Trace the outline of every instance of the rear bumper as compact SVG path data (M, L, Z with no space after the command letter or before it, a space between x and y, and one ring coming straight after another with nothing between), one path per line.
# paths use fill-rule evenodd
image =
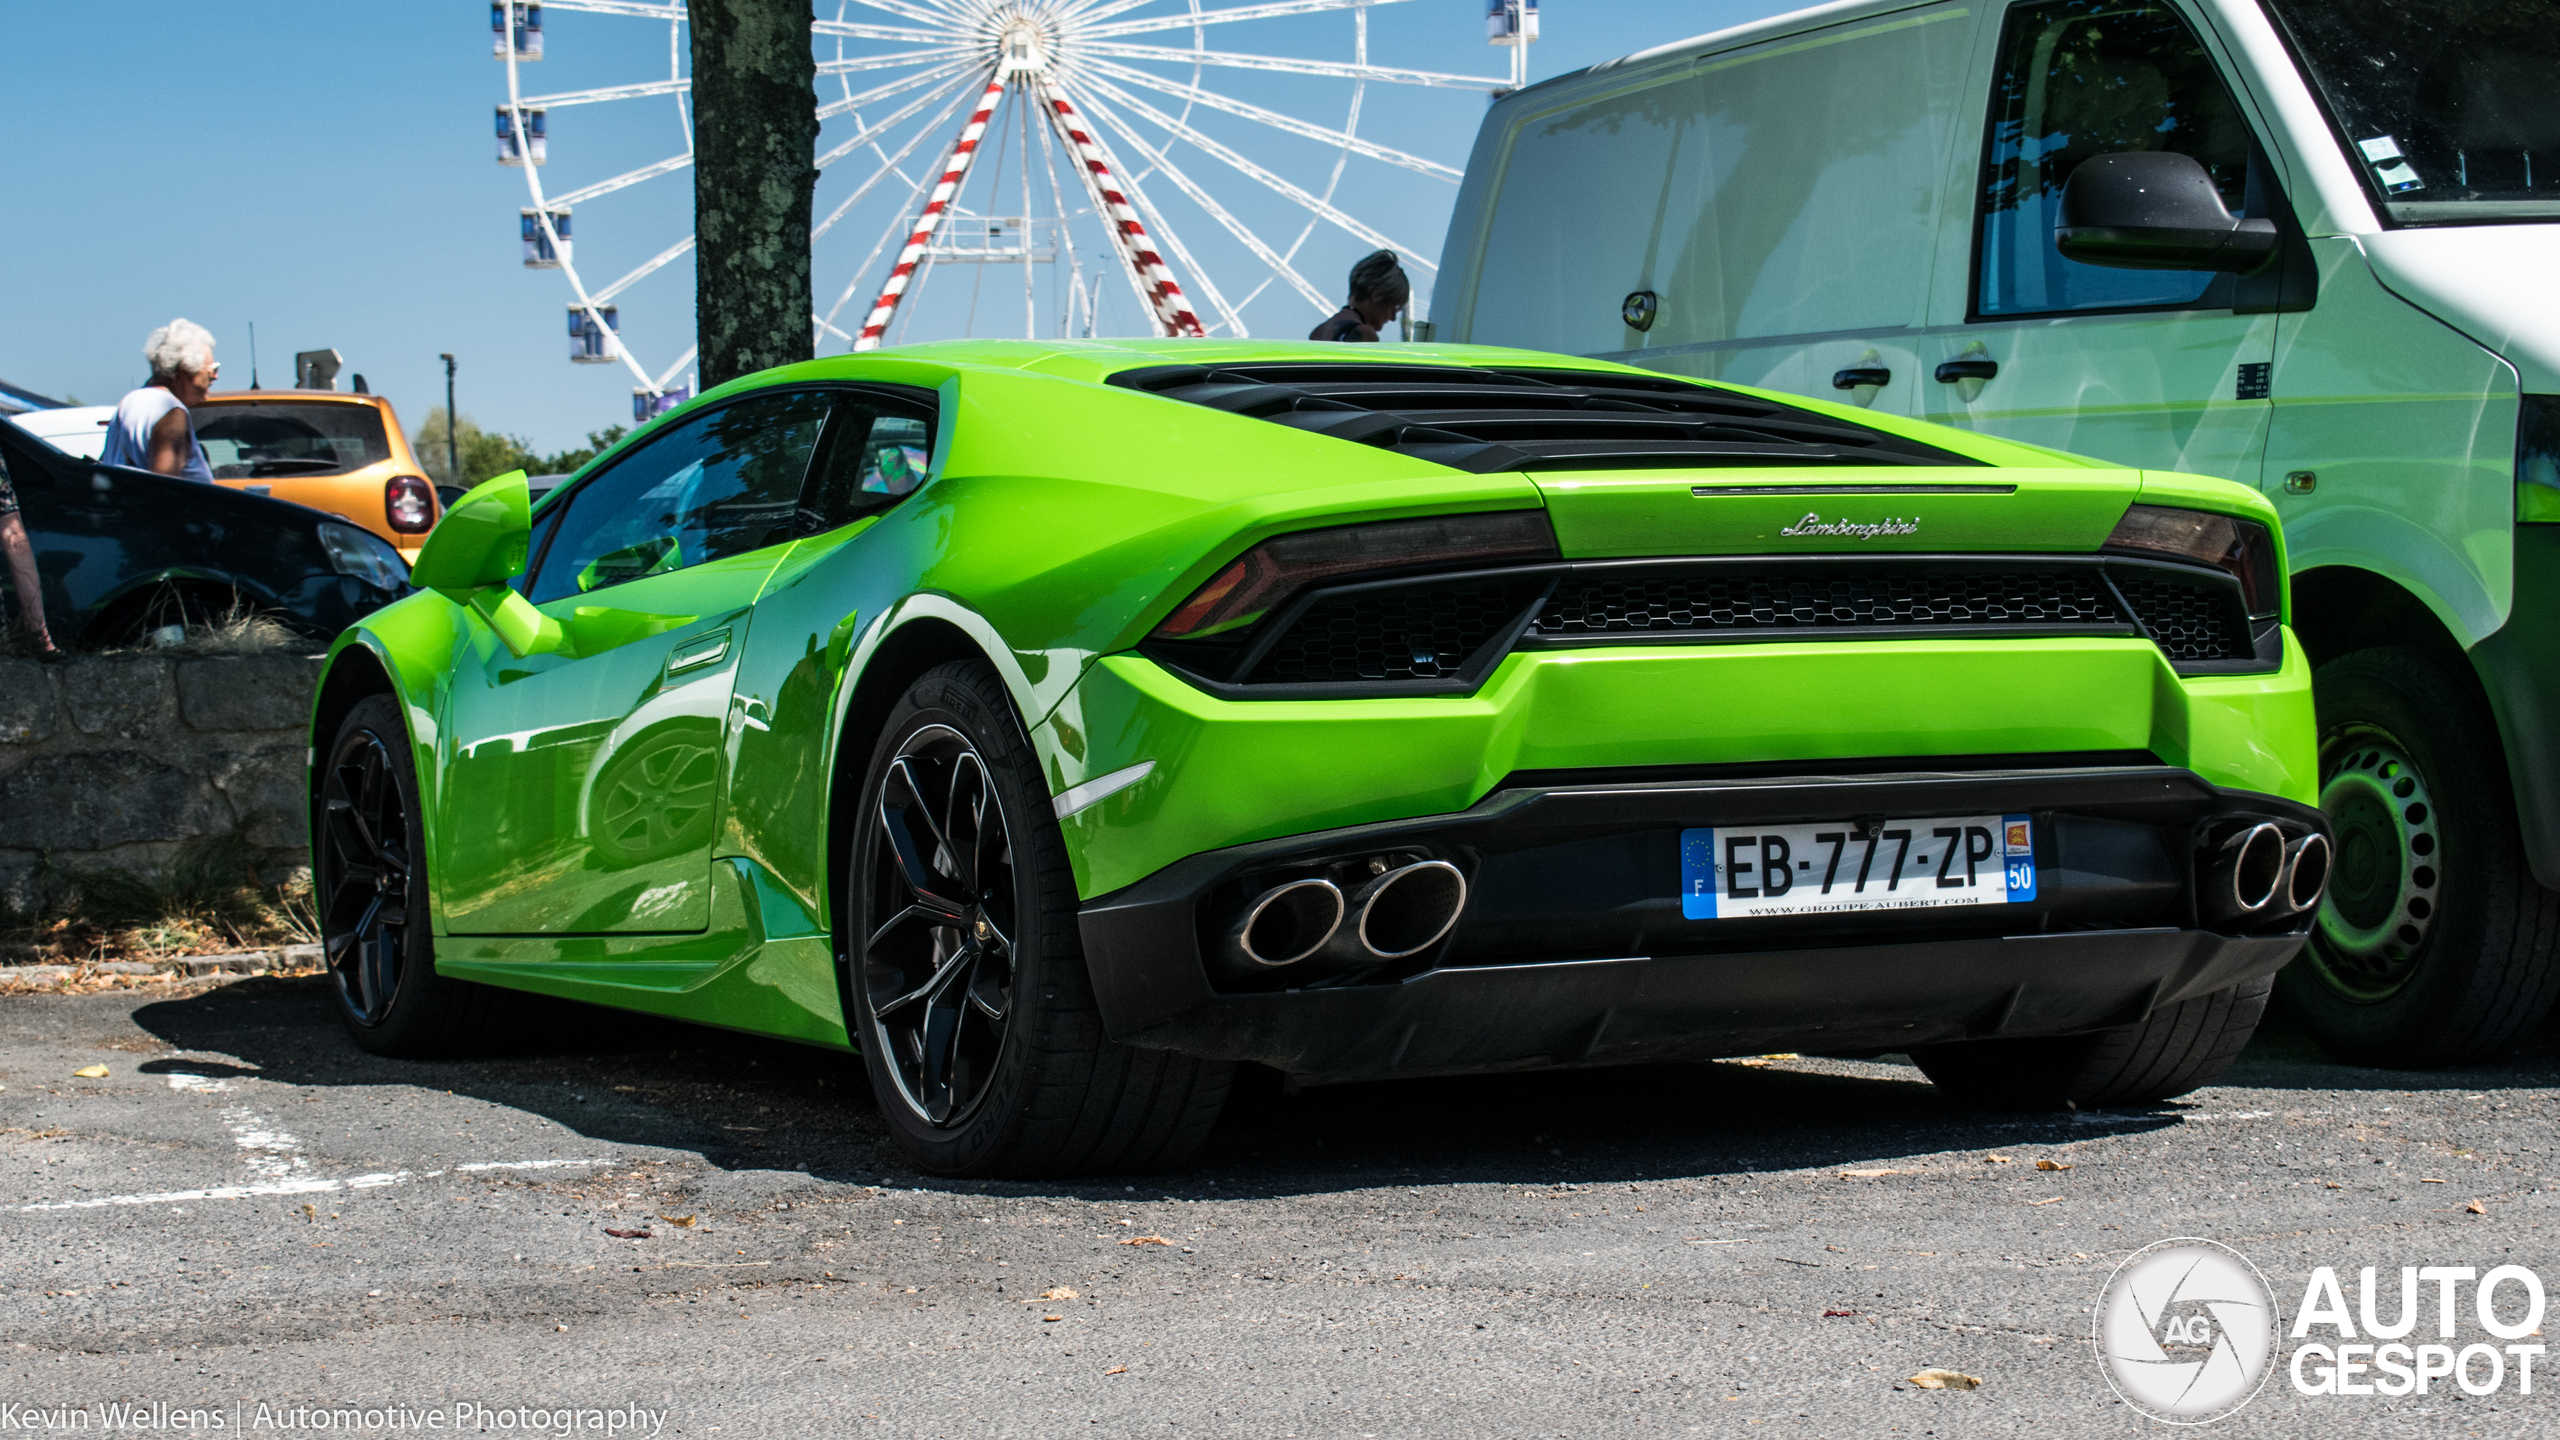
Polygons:
M1205 1057L1259 1062L1308 1079L1335 1080L1566 1065L1697 1059L1780 1050L1894 1049L1953 1040L2064 1034L2135 1023L2154 1009L2276 971L2301 947L2307 913L2214 931L2200 925L2193 901L2195 837L2241 821L2272 820L2292 836L2326 829L2318 811L2276 797L2220 789L2175 766L2126 764L1909 770L1868 774L1518 777L1467 811L1240 846L1194 856L1083 908L1082 933L1105 1023L1117 1041ZM1781 919L1686 921L1677 902L1679 831L1688 827L1962 813L2026 813L2036 818L2039 897L2029 904ZM1244 986L1214 977L1207 957L1235 911L1266 884L1317 862L1389 850L1444 858L1468 873L1472 895L1457 928L1435 948L1404 963L1298 982L1284 969Z

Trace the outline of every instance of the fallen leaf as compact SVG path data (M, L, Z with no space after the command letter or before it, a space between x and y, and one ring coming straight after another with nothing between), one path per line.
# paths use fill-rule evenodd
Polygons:
M2444 1184L2448 1182L2440 1178L2432 1177L2422 1177L2419 1183L2436 1184Z
M2041 1206L2059 1202L2067 1197L2059 1196L2053 1196L2045 1199L2027 1203L2030 1207Z
M1123 1246L1136 1246L1153 1245L1170 1247L1173 1243L1160 1236L1152 1234L1121 1239L1117 1243Z
M665 1215L660 1215L657 1219L681 1228L691 1228L696 1224L697 1216L689 1215L680 1217Z
M1981 1379L1961 1372L1932 1368L1908 1377L1908 1383L1927 1389L1974 1390L1982 1384Z
M1996 1153L1986 1154L1986 1163L2010 1163L2009 1158Z
M1060 1286L1042 1291L1038 1298L1046 1300L1068 1300L1079 1298L1079 1292L1070 1287Z
M1042 1319L1044 1323L1061 1321L1063 1317L1059 1315L1044 1315Z
M1104 1373L1107 1375L1116 1375L1126 1373L1129 1367L1123 1365L1108 1368Z
M1839 1172L1845 1178L1873 1178L1896 1175L1904 1173L1894 1169L1858 1169Z
M614 1238L631 1239L644 1239L653 1238L652 1233L646 1229L625 1229L605 1228L604 1233Z
M1853 1310L1833 1309L1828 1309L1822 1312L1823 1318L1841 1318L1857 1316L1861 1313Z
M2487 1213L2484 1206L2478 1200L2473 1200L2466 1205L2465 1209L2467 1213L2483 1215Z
M2333 1181L2324 1181L2324 1187L2332 1189L2344 1189L2343 1185L2339 1182Z
M106 1078L110 1073L109 1068L103 1064L94 1064L74 1071L73 1075L78 1078Z
M2039 1171L2052 1172L2066 1171L2074 1168L2071 1164L2058 1162L2047 1159L2039 1159L2036 1163L2036 1167Z
M1794 1052L1782 1052L1764 1055L1758 1058L1771 1061L1782 1060L1793 1060L1801 1058L1799 1054Z

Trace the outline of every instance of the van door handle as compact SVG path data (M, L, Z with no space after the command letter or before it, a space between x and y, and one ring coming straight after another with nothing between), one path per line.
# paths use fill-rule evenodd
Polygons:
M1834 389L1849 390L1861 386L1885 386L1891 382L1892 373L1889 368L1878 366L1852 366L1835 371L1831 382Z
M1934 374L1940 384L1952 384L1967 379L1986 381L1997 376L1999 367L1997 361L1981 358L1968 358L1947 361L1937 365Z
M723 629L696 638L675 650L667 663L667 673L671 675L715 663L723 658L729 645L730 631Z

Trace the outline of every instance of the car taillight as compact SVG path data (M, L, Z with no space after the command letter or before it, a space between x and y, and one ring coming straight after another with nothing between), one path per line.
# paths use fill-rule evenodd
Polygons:
M1439 567L1553 560L1559 553L1552 528L1543 510L1445 516L1337 527L1278 536L1253 547L1203 585L1153 633L1157 639L1197 639L1253 622L1275 604L1310 584L1347 575L1400 572Z
M385 485L386 518L393 529L404 534L420 534L430 530L435 520L435 493L423 477L404 475L391 478Z
M2105 549L2159 555L2209 565L2232 574L2240 584L2247 609L2254 619L2276 615L2281 591L2275 542L2272 532L2262 524L2216 513L2134 504L2105 542Z

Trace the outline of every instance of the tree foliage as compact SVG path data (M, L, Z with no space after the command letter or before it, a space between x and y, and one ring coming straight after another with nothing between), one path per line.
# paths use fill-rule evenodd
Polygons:
M627 427L618 424L588 434L585 445L549 455L539 454L524 437L484 430L465 414L454 428L455 449L459 452L461 474L458 479L449 472L445 410L432 408L412 439L412 447L433 484L468 486L519 468L531 475L569 474L585 465L627 433Z

